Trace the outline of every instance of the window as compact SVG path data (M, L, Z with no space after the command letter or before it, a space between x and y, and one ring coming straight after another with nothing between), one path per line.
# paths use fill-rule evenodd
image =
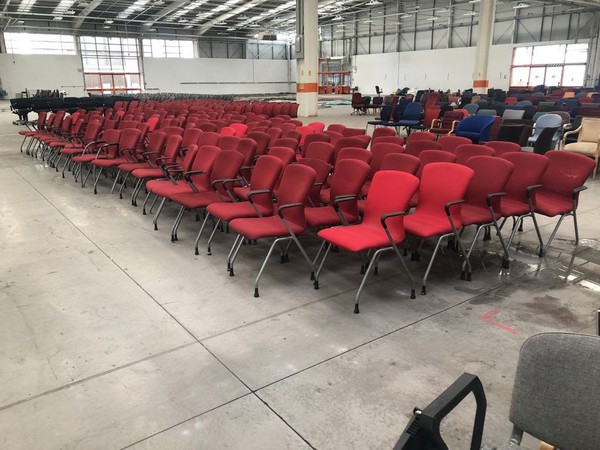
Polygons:
M193 41L168 40L156 39L143 39L143 53L145 57L164 58L194 58L194 45Z
M138 45L136 39L128 38L115 38L84 36L80 38L81 53L83 64L85 85L88 92L105 94L126 93L140 93L142 86L138 59L139 55Z
M69 35L51 34L15 33L4 33L4 37L6 45L7 53L20 54L36 54L59 55L76 55L75 42L74 37Z
M511 68L511 80L510 85L514 87L533 87L537 85L574 87L583 86L585 79L585 74L588 49L588 43L582 44L568 44L522 47L515 48L513 55L513 60Z

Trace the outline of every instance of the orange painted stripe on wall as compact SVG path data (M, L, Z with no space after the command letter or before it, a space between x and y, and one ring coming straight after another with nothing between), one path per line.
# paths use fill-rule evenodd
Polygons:
M299 93L314 93L318 92L318 84L316 83L297 83L296 86L296 92Z
M485 88L489 86L489 81L487 80L474 80L473 83L473 87L478 88Z

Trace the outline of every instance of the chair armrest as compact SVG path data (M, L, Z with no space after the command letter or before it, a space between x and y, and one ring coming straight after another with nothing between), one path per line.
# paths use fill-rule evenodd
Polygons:
M296 207L302 207L305 205L302 203L290 203L292 204L287 204L279 206L277 210L277 212L280 218L283 219L284 219L283 212L283 210Z
M536 185L532 185L527 187L526 190L526 194L527 198L533 198L533 195L535 191L543 187L541 186L543 185L537 184Z
M498 192L496 193L492 193L487 195L486 197L486 201L489 208L490 208L495 212L498 205L498 202L494 202L495 199L498 199L507 194L504 192Z
M572 190L572 198L573 200L577 200L579 196L579 193L587 189L587 186L580 186Z
M458 200L446 203L445 208L446 215L449 217L451 216L451 208L460 204L464 203L466 201L463 199L459 200Z
M206 171L202 170L197 170L195 171L190 171L183 173L183 176L186 181L190 182L191 180L191 176L193 175L202 174L206 174Z
M438 127L439 122L440 124L440 120L439 118L437 119L433 119L431 124L431 128Z
M452 122L452 126L450 131L449 134L450 134L454 133L456 128L460 121L456 120Z
M399 211L395 212L389 213L382 215L381 219L381 224L383 228L387 230L387 220L390 218L400 216L404 216L409 214L409 212L405 211Z
M343 203L342 202L355 200L357 199L357 195L342 195L334 198L332 204L335 210L338 211L339 209L339 203Z
M440 428L442 420L464 400L472 392L476 401L476 407L470 450L478 450L481 446L487 403L483 385L477 376L465 372L449 387L424 409L415 408L413 415L395 446L393 450L407 450L421 448L448 448L441 437Z
M267 189L262 189L260 190L253 190L249 191L247 196L249 201L252 203L253 203L252 197L256 195L271 193L272 193L272 191Z

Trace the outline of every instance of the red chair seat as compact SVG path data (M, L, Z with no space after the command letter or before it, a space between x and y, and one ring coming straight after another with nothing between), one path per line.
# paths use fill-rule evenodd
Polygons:
M188 209L204 208L213 203L227 201L232 201L228 198L224 196L222 200L215 191L206 191L202 192L192 192L174 195L169 197L171 200Z
M20 132L19 130L19 135L26 136L33 136L37 134L39 132L35 131L25 130L21 130Z
M340 219L335 209L331 206L325 206L323 207L313 207L305 209L305 215L308 226L312 228L313 227L323 226L328 227L340 225ZM350 215L346 213L344 216L349 224L358 221L358 215Z
M161 169L157 168L142 168L138 169L134 169L131 174L136 178L140 179L153 178L159 178L164 177L164 173ZM151 185L149 181L148 186Z
M175 195L187 193L192 192L191 186L184 181L178 181L174 185L170 180L166 180L152 180L147 183L146 186L149 191L159 196L166 197L171 197Z
M519 216L530 213L529 203L506 196L502 198L501 203L502 215L505 217Z
M93 164L100 167L116 167L127 162L128 162L128 160L124 158L117 158L113 159L97 159L91 162Z
M405 219L405 226L406 232L418 237L427 237L446 234L452 232L452 229L449 221L447 217L434 214L428 214L422 213L420 214L414 214L408 215Z
M475 224L483 224L492 222L490 212L488 208L480 206L468 204L462 205L461 214L463 222L463 226L467 226Z
M207 211L210 215L218 219L228 222L236 218L247 218L258 217L257 211L250 202L240 202L235 204L227 203L215 203L208 206ZM257 203L255 206L263 217L271 215L273 211L273 208L267 208Z
M355 253L367 250L388 247L390 246L390 241L383 227L372 224L359 224L342 227L334 227L325 229L318 232L318 236L339 247ZM404 239L404 232L399 233L397 231L393 237L396 243L401 243Z
M571 199L563 195L550 191L540 190L535 193L535 212L551 217L552 217L570 212L573 208L573 204Z
M150 168L148 164L143 162L139 163L127 163L119 164L118 169L124 172L131 172L138 169L142 170L143 169Z
M84 154L82 155L76 156L73 158L73 162L78 163L89 163L95 160L97 155L93 154Z
M277 216L258 218L245 218L235 219L230 222L230 229L242 235L251 240L256 240L267 237L280 237L289 236L289 233L281 218L277 214ZM300 234L305 230L304 226L292 222L288 222L289 226L295 234ZM260 223L260 227L256 226Z
M81 155L83 152L83 147L64 147L64 148L60 150L60 153L66 155Z

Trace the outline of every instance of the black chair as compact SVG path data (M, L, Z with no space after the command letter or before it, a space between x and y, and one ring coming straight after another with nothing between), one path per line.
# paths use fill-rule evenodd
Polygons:
M549 127L543 129L534 144L533 153L544 154L548 151L553 149L552 144L553 138L559 127Z

